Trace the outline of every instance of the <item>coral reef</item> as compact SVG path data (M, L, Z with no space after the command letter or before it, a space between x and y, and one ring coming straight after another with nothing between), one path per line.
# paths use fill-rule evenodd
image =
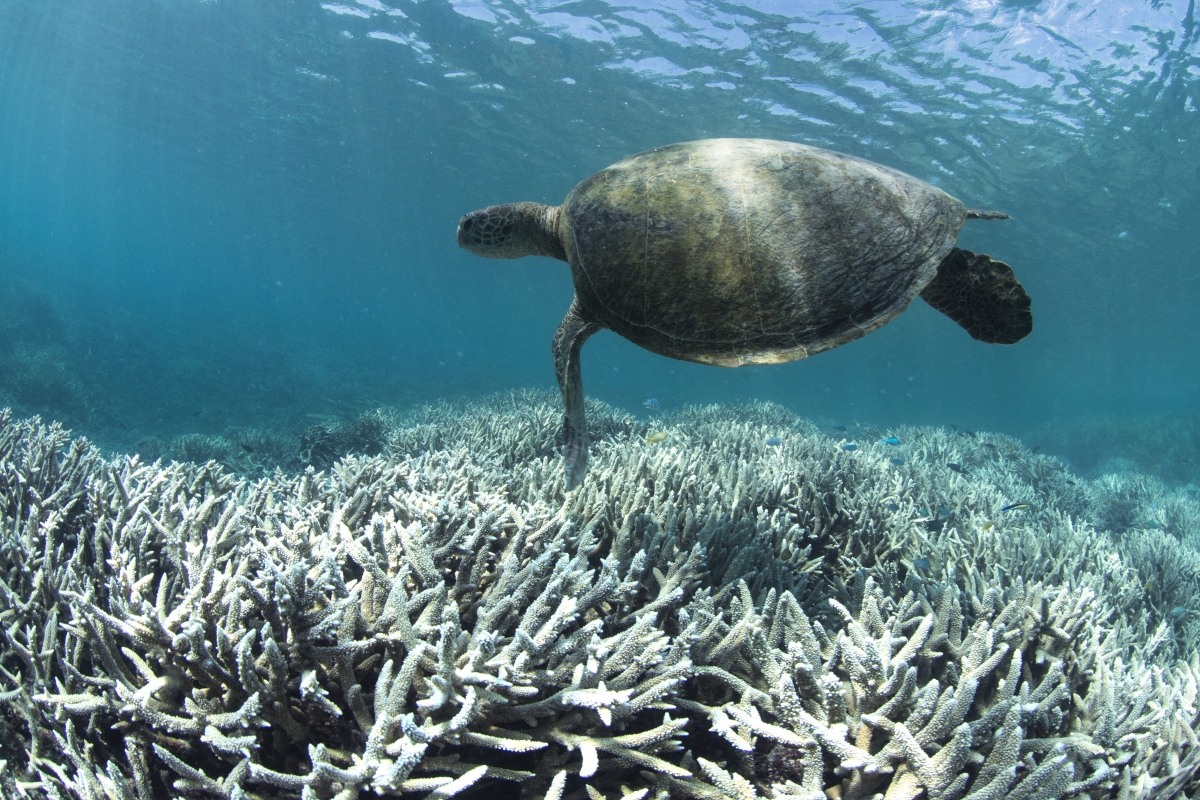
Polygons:
M390 430L395 424L390 414L381 410L362 413L352 420L336 420L309 426L299 438L299 452L303 465L313 465L318 469L328 469L339 459L347 455L377 455L383 451Z
M310 462L324 470L345 453L377 453L381 443L374 409L384 402L408 404L430 399L434 384L413 383L405 370L378 370L385 353L355 348L356 356L348 358L346 346L298 329L265 337L247 328L206 326L199 309L190 309L181 317L131 298L107 297L100 303L94 291L82 288L49 267L0 254L0 407L10 407L17 416L37 414L83 431L106 452L138 452L148 459L213 460L242 474L300 470ZM300 437L310 430L322 443L301 453ZM435 391L442 392L455 383L440 380ZM104 294L103 284L91 287Z
M30 413L51 411L59 415L81 417L86 403L84 387L64 343L63 326L59 314L45 294L29 282L7 278L0 281L0 375L4 376L0 389L0 406L11 405Z
M395 425L392 414L384 409L362 413L351 419L330 418L323 422L304 426L286 425L281 428L265 428L244 426L228 427L218 435L191 433L178 436L166 442L156 438L141 440L136 451L145 459L166 459L196 463L214 462L227 470L246 476L269 475L278 469L287 472L299 472L309 465L326 471L339 459L348 455L376 455L381 453Z
M6 796L104 798L349 798L379 796L570 798L907 798L1182 798L1200 792L1200 669L1193 631L1145 599L1142 565L1186 571L1191 539L1151 528L1115 536L1088 523L1098 490L1004 437L902 428L891 446L866 430L857 450L777 406L691 409L663 419L667 441L649 446L642 423L601 405L590 408L593 442L590 480L564 500L555 440L560 413L551 395L516 393L481 404L428 406L390 424L382 456L345 456L323 471L242 479L211 463L145 464L135 456L107 461L57 426L0 417L0 700L16 713L0 726L0 791Z
M1200 419L1196 414L1159 414L1141 417L1101 416L1061 420L1042 426L1026 435L1027 440L1037 442L1043 449L1069 459L1074 469L1084 475L1094 477L1120 470L1120 462L1133 463L1141 473L1152 475L1174 484L1200 481Z
M305 464L299 453L295 436L273 430L247 427L225 429L220 435L188 434L174 438L164 451L153 453L138 451L146 457L165 456L173 460L197 463L215 462L226 469L245 475L267 474L277 469L292 471L302 470Z
M710 523L699 535L712 550L708 559L716 581L726 580L725 565L732 560L755 564L754 592L773 587L793 590L808 612L829 620L828 591L864 567L891 586L913 580L949 579L982 595L985 583L1007 588L1016 579L1087 587L1113 609L1110 622L1124 646L1158 640L1167 658L1187 658L1197 640L1159 631L1164 621L1146 601L1145 580L1140 574L1141 538L1161 530L1200 550L1200 500L1193 487L1170 488L1146 474L1105 475L1091 482L1072 475L1058 459L1032 452L1015 437L912 427L856 430L858 449L845 450L847 432L820 428L778 405L713 406L660 415L654 429L670 431L664 444L647 446L648 424L599 403L587 409L596 451L606 460L568 501L573 512L593 516L604 504L646 508L644 519L680 535L684 526ZM508 495L526 502L561 503L562 488L545 466L558 456L558 413L545 396L521 392L493 399L483 406L452 402L424 407L397 419L386 453L401 459L432 450L463 450L509 474ZM1183 571L1158 584L1185 587L1164 607L1200 610L1200 589ZM1124 513L1128 522L1117 531L1110 523L1113 512ZM900 445L882 443L894 435ZM1002 511L1015 502L1026 507Z

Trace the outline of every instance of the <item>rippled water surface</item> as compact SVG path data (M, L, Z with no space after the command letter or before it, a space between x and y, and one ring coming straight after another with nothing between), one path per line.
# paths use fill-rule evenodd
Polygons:
M633 412L650 395L665 405L769 399L816 418L966 425L1019 432L1096 415L1194 412L1200 388L1200 49L1194 2L687 2L296 1L0 0L0 354L0 404L56 417L112 446L232 425L285 425L317 415L523 386L554 386L548 343L573 291L566 265L545 260L484 261L456 248L453 231L462 212L514 199L558 203L579 179L627 155L669 142L719 136L779 138L832 148L905 170L976 206L1007 211L1012 221L968 223L959 243L1010 262L1034 299L1035 333L1012 348L979 344L922 303L866 339L803 363L730 371L669 361L602 333L583 352L586 391Z

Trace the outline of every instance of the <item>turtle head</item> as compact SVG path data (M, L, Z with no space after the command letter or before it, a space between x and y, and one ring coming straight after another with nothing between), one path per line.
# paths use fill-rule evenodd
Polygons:
M539 255L567 260L558 236L557 227L559 209L538 203L525 202L491 206L468 213L461 218L457 230L457 239L459 246L477 255L490 258L516 258L528 255Z
M518 204L506 204L486 207L464 215L459 222L457 233L458 245L477 255L493 258L514 258L526 255L528 249L523 243L516 220Z

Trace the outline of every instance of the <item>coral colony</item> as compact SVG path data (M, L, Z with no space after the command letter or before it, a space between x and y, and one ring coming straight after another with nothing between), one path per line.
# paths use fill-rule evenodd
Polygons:
M558 800L914 798L1184 798L1200 792L1197 506L1195 498L1127 477L1086 481L1008 437L922 428L860 431L853 452L841 433L800 421L779 406L685 409L643 420L592 404L592 462L584 485L563 500L557 396L517 392L474 405L427 407L394 424L381 456L342 456L327 470L242 479L216 465L109 459L57 427L0 416L0 742L0 793L9 798L512 798ZM671 435L656 446L645 442L658 429Z

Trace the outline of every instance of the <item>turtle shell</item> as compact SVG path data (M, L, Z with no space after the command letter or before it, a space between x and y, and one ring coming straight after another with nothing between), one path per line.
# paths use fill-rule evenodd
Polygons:
M844 154L794 143L749 139L714 139L670 145L632 156L580 182L563 202L558 231L568 257L579 303L595 321L655 353L675 358L725 366L798 360L863 336L902 312L935 276L940 262L953 248L967 212L962 203L941 190L901 172Z

